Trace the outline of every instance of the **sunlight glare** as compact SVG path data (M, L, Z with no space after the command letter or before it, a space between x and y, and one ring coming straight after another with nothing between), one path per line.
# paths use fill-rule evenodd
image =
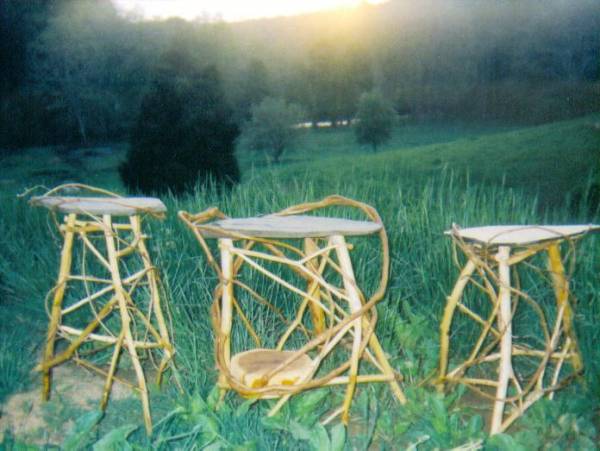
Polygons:
M388 0L282 0L278 1L268 0L208 0L204 1L186 0L112 0L121 11L128 13L133 13L145 19L179 17L189 20L200 18L207 19L221 19L227 21L238 21L265 17L288 16L325 10L330 10L340 8L352 8L364 4L375 4L382 3Z

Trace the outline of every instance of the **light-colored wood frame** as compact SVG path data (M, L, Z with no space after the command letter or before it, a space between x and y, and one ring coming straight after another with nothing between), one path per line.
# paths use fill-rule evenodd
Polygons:
M350 246L340 234L302 239L302 249L286 241L227 233L210 225L212 220L226 218L214 207L196 215L181 211L178 216L191 229L207 257L208 262L218 275L219 283L214 292L211 314L215 336L215 357L219 375L218 383L222 396L231 389L246 397L264 398L275 397L281 398L270 411L269 416L276 414L292 395L311 388L336 385L347 385L343 405L331 414L323 423L329 422L341 414L342 421L347 424L352 400L357 383L388 382L394 395L403 404L407 401L404 394L374 332L377 318L375 306L384 296L388 279L389 263L388 239L380 217L375 209L365 204L339 196L330 196L319 202L303 204L283 210L275 215L297 215L331 206L342 206L358 208L372 221L381 225L379 233L382 258L379 286L370 298L366 299L357 284L348 250ZM313 364L307 378L292 385L264 385L260 387L250 387L243 384L232 375L229 365L231 357L231 331L234 318L239 319L260 348L261 340L235 297L236 290L244 290L258 302L278 313L278 307L236 278L244 264L299 296L299 303L294 318L278 341L277 350L283 350L293 332L299 332L305 335L307 343L298 349L283 363L266 375L266 380L299 357L310 353ZM323 361L344 345L344 338L349 338L349 358L324 375L316 375ZM289 268L305 281L305 288L300 288L281 278L266 268L262 262L275 263ZM213 256L205 238L219 236L220 265ZM341 276L342 286L338 288L325 278L326 269L333 270ZM367 360L376 371L372 374L359 374L360 360ZM310 327L302 323L307 310L311 318Z
M561 255L561 245L569 246L569 255L573 258L575 240L567 237L550 241L518 246L500 245L488 246L475 242L466 242L460 238L460 233L451 233L456 250L460 249L467 258L453 290L448 297L440 327L440 347L438 387L441 391L448 385L461 383L483 396L493 401L490 429L490 434L502 433L515 422L535 402L545 396L552 398L555 391L565 386L581 373L583 366L572 323L573 315L569 282ZM556 311L553 324L549 325L548 314L540 303L511 283L511 274L521 262L532 266L530 259L541 252L546 253L549 277L556 299ZM466 360L449 368L450 342L450 331L455 313L462 313L481 328L480 333ZM520 300L524 301L537 315L544 334L544 344L535 348L518 342L512 331L512 320ZM463 293L469 284L476 286L491 303L490 313L485 319L463 303ZM466 372L482 364L498 361L498 380L466 376ZM529 376L517 373L512 366L514 356L526 356L535 364L535 371ZM508 396L510 386L514 389L514 395ZM541 268L534 268L543 276ZM565 367L565 363L570 363L570 370ZM495 390L495 394L488 393L490 389Z
M42 396L45 401L49 398L51 389L51 374L54 367L70 360L105 377L103 393L100 406L102 410L106 408L114 381L121 382L132 388L140 397L145 427L148 434L153 430L145 371L142 365L141 352L153 361L153 352L159 351L162 360L156 366L156 383L160 384L163 373L169 365L173 370L174 347L171 343L169 331L162 309L157 268L152 263L146 244L147 237L142 231L142 209L139 213L126 216L126 221L116 222L111 214L82 213L68 213L59 227L63 241L57 285L51 290L52 298L46 342L42 360L35 370L42 372ZM84 343L96 342L102 347L113 347L108 369L101 368L85 359L85 353L80 348ZM130 357L135 375L134 384L116 375L121 354L125 350ZM80 299L62 305L69 288L76 283L84 283L86 295ZM106 202L110 204L113 199L118 206L124 198L83 185L73 187L107 195ZM85 273L93 259L109 276L99 277ZM81 245L79 274L73 274L73 259L76 243ZM82 318L89 318L87 325L75 327L69 325L70 318L76 318L81 324ZM55 344L58 339L65 339L69 344L57 354ZM50 197L64 186L53 190L38 198L34 205L45 205L38 200ZM137 266L138 270L130 274L127 266ZM144 286L148 293L143 296L139 289Z

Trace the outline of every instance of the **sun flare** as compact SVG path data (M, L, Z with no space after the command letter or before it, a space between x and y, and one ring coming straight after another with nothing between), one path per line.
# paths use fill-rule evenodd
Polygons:
M197 18L220 19L227 21L238 21L265 17L288 16L312 12L342 8L352 8L364 3L373 4L382 3L388 0L285 0L281 1L265 0L255 0L251 2L242 0L208 0L199 2L192 0L112 0L119 9L127 13L133 13L145 19L176 17L192 20Z

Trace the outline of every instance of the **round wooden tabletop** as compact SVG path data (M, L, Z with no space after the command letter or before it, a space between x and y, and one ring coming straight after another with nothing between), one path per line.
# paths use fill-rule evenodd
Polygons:
M378 223L338 218L301 215L281 216L270 215L261 217L223 219L206 224L199 228L203 236L210 238L226 238L235 235L264 238L311 238L326 237L335 235L356 236L373 234L381 230L382 226Z
M39 197L33 197L30 202L33 206L39 206L63 213L68 214L74 213L81 214L128 216L145 213L149 213L160 214L165 213L167 209L160 199L147 197L78 197L56 196L41 196Z
M591 224L587 225L497 225L467 228L459 228L446 231L445 234L453 236L464 241L487 245L524 246L542 242L573 238L588 233L595 232L600 230L600 225Z

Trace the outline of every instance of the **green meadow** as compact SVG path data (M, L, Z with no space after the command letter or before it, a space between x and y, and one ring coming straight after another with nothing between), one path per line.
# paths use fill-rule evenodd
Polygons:
M31 427L3 431L0 447L11 449L185 449L470 449L510 450L543 449L596 449L600 434L600 237L587 237L578 245L571 285L576 303L575 325L585 366L584 374L550 400L539 401L506 433L488 439L486 431L490 403L457 386L443 396L430 384L438 363L439 323L445 300L458 274L450 240L442 235L454 222L464 227L494 224L559 224L600 222L593 200L592 183L597 174L600 148L600 115L530 127L453 124L404 124L397 127L391 141L376 153L356 145L351 129L307 130L296 148L285 152L282 163L274 167L264 155L239 148L237 154L243 174L241 183L225 194L205 185L182 197L163 196L170 213L164 221L146 220L153 260L160 270L177 352L176 361L184 390L181 394L168 376L161 389L150 390L155 433L147 438L144 433L139 402L132 395L112 400L104 416L97 412L97 401L80 402L77 392L59 392L36 411L31 404L20 405L22 423L40 417ZM386 296L379 305L377 333L394 368L401 373L409 403L400 407L384 383L358 386L347 431L335 423L322 427L317 420L340 403L344 392L338 387L310 391L294 397L274 419L264 419L272 401L248 402L231 392L217 410L214 387L216 379L209 311L215 279L193 237L176 216L177 210L200 211L214 205L231 217L264 214L303 202L317 200L334 193L369 203L380 212L390 238L391 275ZM68 182L86 183L125 194L116 171L126 149L124 144L99 148L67 150L43 148L23 150L0 159L0 398L4 418L11 399L16 393L40 393L40 376L32 371L39 358L47 324L43 300L55 282L61 241L46 211L29 207L17 194L37 185L50 186ZM376 256L368 238L351 252L359 282L367 293L376 286L377 270L370 264ZM452 336L467 345L471 332L458 323ZM75 381L83 370L66 363L63 375ZM550 308L555 299L541 288L542 303ZM524 316L516 327L523 332L531 318ZM524 276L523 285L535 289L535 281Z

